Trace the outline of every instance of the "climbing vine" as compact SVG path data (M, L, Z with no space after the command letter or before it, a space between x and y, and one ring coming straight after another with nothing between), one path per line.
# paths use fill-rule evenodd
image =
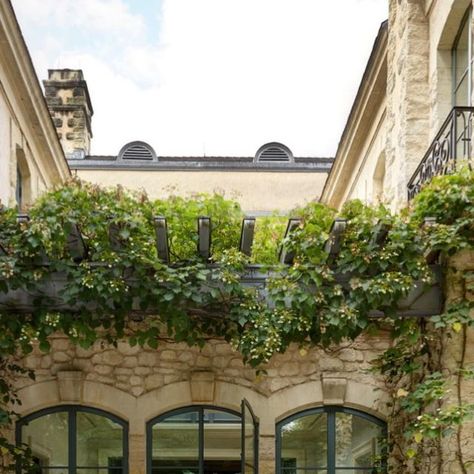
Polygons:
M30 220L18 223L16 209L0 209L0 291L6 293L22 288L35 296L35 311L25 312L3 306L0 310L0 430L12 426L17 399L14 388L15 375L24 375L21 365L13 362L37 346L43 351L49 351L49 337L60 330L74 343L87 348L99 339L111 344L125 338L133 345L156 347L165 340L203 346L209 338L221 337L235 346L249 365L259 368L277 352L283 352L291 345L329 347L383 325L392 327L394 344L376 360L374 369L382 373L392 396L389 444L390 458L399 465L422 463L423 453L454 429L460 429L474 407L464 403L459 395L450 406L444 403L452 380L442 372L442 349L447 337L463 334L473 324L473 305L465 297L451 303L444 314L428 319L404 319L397 316L398 305L416 283L429 286L435 277L425 259L426 252L439 252L443 259L474 246L474 172L463 170L453 175L437 178L419 194L410 208L395 216L382 206L373 208L356 201L348 203L339 214L320 203L311 203L291 214L301 218L301 225L282 242L285 220L274 216L258 220L252 258L238 252L242 211L237 203L218 196L199 195L188 198L173 196L165 200L152 201L144 195L73 181L44 195L29 210ZM197 253L196 217L204 215L212 217L212 261L204 261ZM171 263L166 265L158 258L152 217L159 215L167 217ZM241 280L249 264L262 264L269 275L265 289L246 286ZM325 244L330 237L331 223L338 216L348 222L341 239L339 253L328 253ZM0 453L11 455L13 465L21 457L27 470L28 448L11 445L6 437L0 437ZM87 250L86 258L79 260L67 242L72 230L79 228ZM291 266L280 266L277 257L280 243L295 256ZM46 290L51 279L60 274L63 288L54 298ZM472 372L460 362L455 378L458 383ZM437 219L432 226L422 225L427 217ZM372 317L375 310L384 317Z

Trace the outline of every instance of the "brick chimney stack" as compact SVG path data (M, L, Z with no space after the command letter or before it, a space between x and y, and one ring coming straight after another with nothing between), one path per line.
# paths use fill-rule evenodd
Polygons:
M84 79L82 70L76 69L49 69L48 74L48 79L43 81L45 91L46 101L64 151L66 158L75 159L81 159L90 153L90 141L92 137L91 120L93 110L87 85Z

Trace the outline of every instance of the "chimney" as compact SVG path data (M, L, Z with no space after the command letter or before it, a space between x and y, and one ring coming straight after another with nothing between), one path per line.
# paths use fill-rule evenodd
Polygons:
M66 157L70 159L82 159L90 153L90 142L92 137L91 122L93 111L87 84L80 69L49 69L48 74L48 79L43 81L45 92L46 101Z

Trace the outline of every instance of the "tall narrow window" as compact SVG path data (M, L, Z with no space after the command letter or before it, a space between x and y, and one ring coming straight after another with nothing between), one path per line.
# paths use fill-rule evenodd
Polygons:
M31 448L34 460L38 467L37 474L87 474L97 473L104 474L126 474L128 470L127 449L127 422L105 412L91 408L78 406L60 406L35 413L20 420L17 427L17 442L27 444Z
M452 52L453 88L453 106L472 106L472 67L473 63L472 44L472 9L470 8L464 17L454 43Z
M369 474L376 472L384 472L384 466L382 446L385 435L385 426L383 422L367 414L341 407L325 407L310 410L300 413L284 420L277 425L277 474L311 474L315 473L334 474L352 473Z
M23 200L23 179L20 167L17 164L17 168L16 189L16 200L18 208L20 209L22 208Z

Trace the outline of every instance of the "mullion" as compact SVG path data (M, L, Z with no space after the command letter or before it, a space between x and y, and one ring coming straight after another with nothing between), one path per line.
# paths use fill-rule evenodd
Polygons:
M69 418L68 441L68 456L69 468L68 470L69 474L75 474L76 472L77 453L76 452L76 429L77 425L76 420L77 409L73 408L69 410Z
M200 474L204 474L204 409L202 406L199 410L199 419L198 417L199 422L198 427L199 449L199 472Z
M327 411L327 470L328 474L335 474L335 463L336 429L336 416L335 411L331 409Z

